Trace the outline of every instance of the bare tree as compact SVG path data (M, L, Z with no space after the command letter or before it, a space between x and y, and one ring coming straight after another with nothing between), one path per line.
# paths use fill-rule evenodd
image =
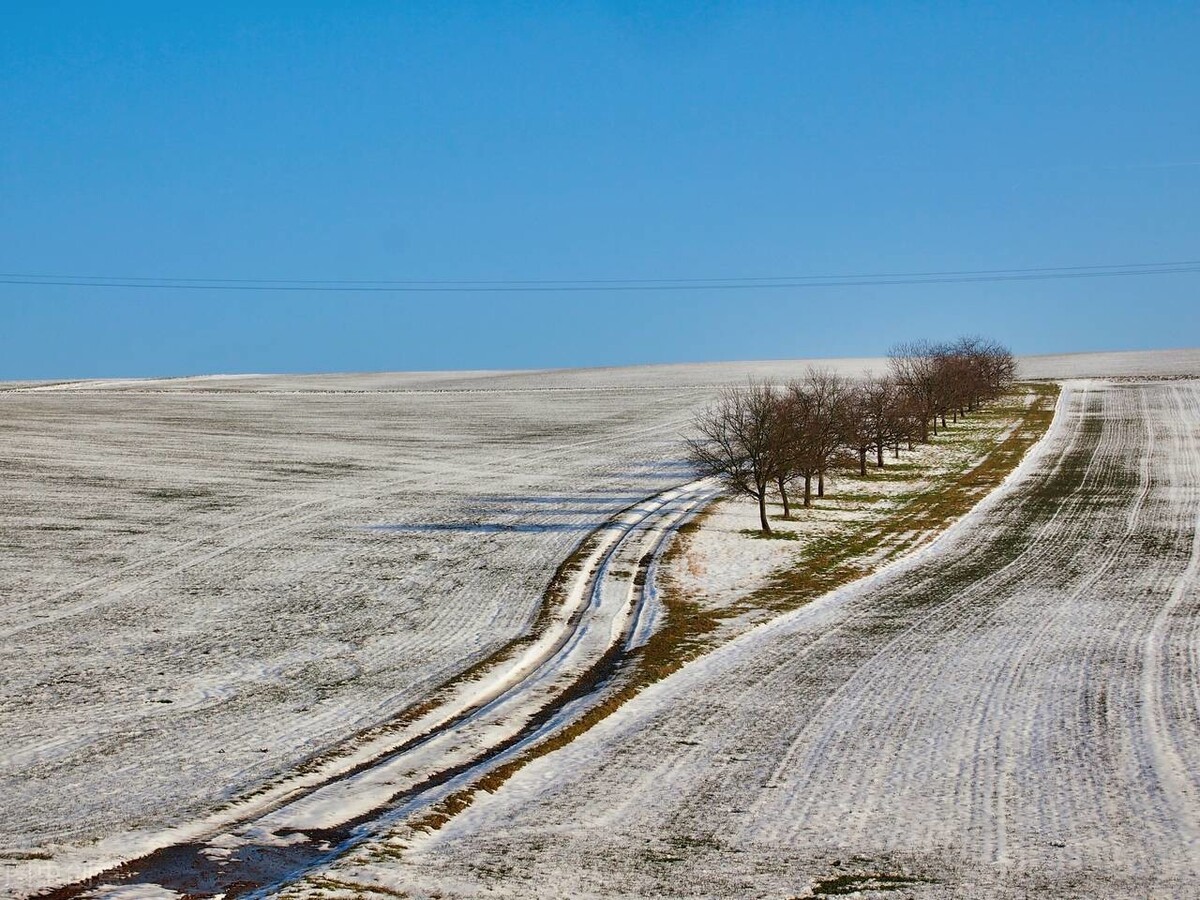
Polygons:
M694 424L700 436L687 441L692 464L703 474L719 478L728 490L754 498L758 502L761 530L765 535L772 532L766 510L767 492L777 478L779 446L778 424L779 400L777 391L768 384L751 381L744 386L724 388L716 403L695 416Z
M997 342L976 336L967 336L958 339L943 350L942 364L948 384L948 401L956 419L985 402L996 399L1008 390L1015 376L1016 365L1011 351Z
M813 478L817 475L818 468L817 457L813 450L813 431L812 406L804 382L793 381L788 384L781 395L779 405L780 417L779 437L782 451L777 459L779 467L779 479L783 487L803 479L803 504L805 508L811 507Z
M897 345L890 353L890 369L920 423L919 435L922 442L928 439L930 427L936 436L939 422L945 429L948 415L955 421L982 403L999 397L1010 387L1015 376L1016 366L1011 351L996 342L977 337L963 337L950 344L934 344L927 341L915 341Z
M955 418L974 410L989 394L982 338L972 336L964 336L950 345L951 364L955 375Z
M875 450L877 466L882 469L885 465L884 455L887 447L894 442L898 451L899 439L896 430L899 420L898 411L900 400L900 393L894 380L885 376L869 376L858 386L856 410L863 421L859 428L869 434L871 441L870 448ZM860 469L865 475L865 456L861 461Z
M857 457L859 474L864 477L867 473L866 460L868 452L872 449L875 439L875 433L868 410L869 400L866 382L855 383L849 391L840 411L839 420L839 436L843 445L853 451Z
M1009 348L993 340L980 340L976 347L977 364L982 372L982 381L985 390L982 399L989 400L998 398L1011 388L1016 376L1016 360Z
M924 340L898 344L890 351L889 358L890 369L893 377L907 395L910 407L919 419L919 439L923 442L928 440L930 422L936 435L936 417L940 410L943 381L940 369L938 348Z
M933 344L931 348L931 361L934 384L934 420L935 430L938 418L943 429L947 428L947 415L956 409L961 396L961 385L963 364L961 359L955 355L951 346L947 344Z
M777 428L779 451L776 458L778 487L784 504L785 516L790 514L790 505L787 493L788 487L798 481L803 480L803 506L811 508L814 478L821 484L823 472L830 466L833 453L837 451L836 422L830 416L830 387L825 382L826 373L811 369L804 381L791 381L780 395Z
M768 492L778 490L786 519L791 517L790 486L803 479L805 508L811 506L815 478L817 496L824 497L826 473L835 465L849 464L844 447L856 452L859 472L866 475L868 453L873 450L877 466L884 467L886 448L890 446L898 459L902 442L912 451L915 440L926 441L950 415L955 421L979 405L1002 395L1015 379L1016 366L1011 351L998 343L976 337L964 337L949 345L920 341L898 344L890 353L890 375L870 377L854 384L829 369L809 368L802 380L790 383L782 392L768 384L751 380L744 386L723 389L716 403L696 416L695 423L699 436L688 441L689 456L699 472L719 478L729 490L754 498L758 505L762 533L772 533L766 509Z
M797 410L794 392L789 388L775 396L776 412L773 428L774 454L774 480L783 508L783 519L791 519L789 490L792 483L803 474L804 421L801 410Z
M911 395L897 383L895 387L896 399L889 428L893 438L894 457L899 459L901 443L906 443L908 451L912 451L922 429L921 415Z
M842 444L841 430L844 407L849 397L849 383L847 379L829 369L809 367L801 387L805 408L806 430L806 456L817 479L817 497L825 497L825 476Z

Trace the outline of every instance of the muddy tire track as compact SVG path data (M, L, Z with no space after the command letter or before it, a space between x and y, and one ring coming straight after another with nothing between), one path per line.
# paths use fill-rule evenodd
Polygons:
M702 479L651 497L612 517L587 537L550 587L545 603L557 605L544 616L539 633L446 689L411 715L411 721L378 746L363 748L358 755L333 756L324 767L283 779L272 791L245 800L220 816L174 833L190 833L184 840L167 833L158 849L82 880L42 893L51 900L66 900L117 887L162 888L192 897L254 895L285 883L327 862L373 835L414 816L550 736L603 699L620 675L657 602L649 574L675 530L720 493L714 484Z

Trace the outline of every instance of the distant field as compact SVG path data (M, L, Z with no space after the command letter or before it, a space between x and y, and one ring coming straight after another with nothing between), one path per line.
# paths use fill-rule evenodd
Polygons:
M662 390L686 385L709 386L740 381L748 377L783 379L799 376L808 365L827 367L852 377L887 365L883 357L791 360L669 364L623 367L542 370L417 372L297 375L229 375L158 379L113 379L98 381L71 381L30 385L0 383L0 387L23 387L46 391L72 390L206 392L312 392L560 390L597 390L614 388ZM1165 377L1195 375L1200 368L1200 349L1076 353L1018 357L1020 378L1035 379L1146 376Z
M530 627L554 570L587 533L622 507L691 478L678 446L692 414L722 382L800 375L807 362L793 361L533 372L214 377L8 386L0 392L0 548L0 671L0 867L54 855L60 848L97 846L98 857L137 847L137 836L194 819L410 705ZM1050 536L1087 558L1130 511L1151 460L1168 453L1147 508L1185 510L1192 493L1186 433L1187 389L1079 387L1072 397L1100 398L1094 416L1075 411L1040 459L1048 467L1065 436L1098 421L1091 471L1121 481L1129 495L1090 481L1086 513L1101 525ZM715 744L664 744L644 731L660 712L650 697L620 719L631 765L645 752L680 761L679 803L715 804L699 785L760 776ZM1024 378L1162 376L1200 373L1200 351L1030 357L1020 361ZM713 837L652 791L632 825L577 784L620 785L633 776L619 768L564 780L563 795L641 839L647 828L702 843ZM467 815L428 849L428 872L473 878L463 854L524 851L546 838L526 823L512 845L484 845L469 829L489 826L487 807ZM844 688L804 682L804 671L768 672L750 668L703 701L754 735L729 705L773 722L751 691L756 680L783 678L798 704ZM898 780L915 785L903 752L892 767L842 751L848 767L820 771L867 795ZM803 814L857 823L873 853L896 844L885 830L840 806L815 806ZM974 526L982 540L1017 541L995 517L1014 504L1037 505L1018 491ZM706 695L708 662L669 682L689 723L689 689ZM530 871L548 873L579 835L550 840ZM874 625L856 637L864 659L875 660L884 637ZM950 701L935 692L890 699L897 709ZM965 577L929 586L940 604L970 584ZM531 807L528 816L566 816L558 794ZM885 756L910 745L886 728L877 736ZM933 788L916 806L941 817L946 799ZM879 360L831 360L824 363L855 375ZM496 797L524 801L536 771ZM788 803L814 803L786 772ZM899 634L915 599L896 594ZM1186 529L1178 523L1162 545L1175 555ZM781 706L778 715L814 722L812 710ZM780 822L800 813L757 799ZM724 817L746 804L727 798L711 808ZM1078 651L1096 661L1117 650L1087 645ZM955 671L961 691L990 689ZM740 682L747 693L737 704L722 694ZM590 742L616 740L608 723ZM1136 668L1122 671L1121 684L1143 678ZM1021 700L1020 678L1002 688ZM746 658L722 655L732 673ZM963 850L966 866L983 842ZM867 627L847 611L847 628ZM1176 577L1164 567L1156 585ZM1052 572L1074 571L1052 559Z

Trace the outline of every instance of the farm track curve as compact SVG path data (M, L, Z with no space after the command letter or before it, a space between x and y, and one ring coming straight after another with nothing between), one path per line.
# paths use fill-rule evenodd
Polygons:
M469 678L445 687L413 713L411 723L328 759L313 771L301 772L203 822L167 833L163 846L145 856L115 866L86 879L41 894L51 900L65 900L120 886L160 887L193 897L258 895L332 859L381 830L413 816L547 738L604 698L646 633L656 613L652 571L674 531L720 493L712 482L702 479L652 496L621 511L591 533L573 555L570 580L557 597L552 585L545 602L559 603L540 633L515 653L504 651Z

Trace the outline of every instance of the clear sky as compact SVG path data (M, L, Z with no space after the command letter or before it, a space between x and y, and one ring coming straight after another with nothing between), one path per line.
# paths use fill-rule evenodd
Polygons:
M508 280L704 278L978 270L1200 260L1200 6L1189 3L520 3L6 3L0 35L0 273L116 277L335 280ZM1200 346L1200 273L1135 277L695 291L306 294L0 284L0 379L232 372L575 366L694 360L879 354L898 339L982 331L1024 352Z

